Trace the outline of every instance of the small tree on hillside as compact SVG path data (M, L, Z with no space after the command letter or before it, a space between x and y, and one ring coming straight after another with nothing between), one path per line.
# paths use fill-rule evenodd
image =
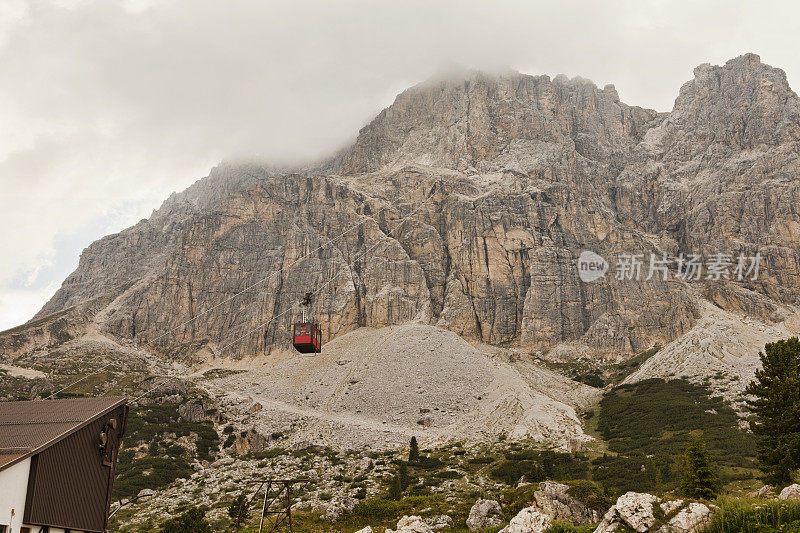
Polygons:
M713 467L710 455L702 438L698 436L693 436L687 448L685 455L685 468L681 485L681 491L687 497L699 499L713 499L719 492L719 483Z
M178 517L165 521L161 526L161 533L211 533L211 526L205 518L205 512L202 508L193 507L188 510Z
M228 509L228 516L234 521L234 527L238 529L242 522L247 520L249 512L249 503L248 499L244 494L240 494L231 504Z
M401 489L404 490L407 488L410 483L410 480L406 463L401 462L399 466L398 472L398 476L400 483Z
M750 426L758 440L758 450L759 466L766 475L767 483L778 485L791 483L793 471L800 466L800 342L797 337L766 344L764 352L759 354L763 368L756 372L755 380L748 386L747 393L755 397L748 402L748 406L755 416L755 421Z
M388 492L388 498L392 500L400 500L402 497L403 487L402 489L401 481L399 475L395 475L391 479Z
M409 463L418 463L420 458L420 454L418 445L416 437L412 436L410 441L409 458Z

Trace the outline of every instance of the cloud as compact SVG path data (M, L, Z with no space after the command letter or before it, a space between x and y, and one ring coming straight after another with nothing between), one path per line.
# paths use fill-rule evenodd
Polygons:
M6 0L0 4L0 125L0 244L6 252L0 259L0 291L3 303L22 298L20 290L41 298L67 267L73 268L80 249L109 230L116 231L155 208L172 191L184 188L224 157L256 155L272 162L291 162L327 155L352 140L360 127L405 88L433 74L441 65L453 62L477 68L513 67L531 73L582 75L601 85L612 82L625 102L668 111L680 87L700 62L720 62L750 50L761 54L764 61L786 68L790 82L800 70L793 40L800 19L793 3L624 1L617 2L569 1L565 2L420 0L399 2L355 0L328 1L94 0Z

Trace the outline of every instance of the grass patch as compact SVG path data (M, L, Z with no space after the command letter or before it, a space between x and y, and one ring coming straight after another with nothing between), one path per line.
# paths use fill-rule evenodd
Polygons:
M706 532L711 533L730 533L734 532L751 533L800 532L800 502L755 500L721 497L715 502L720 508L713 518Z
M595 529L597 525L589 525L577 526L567 522L555 521L545 530L545 533L592 533Z

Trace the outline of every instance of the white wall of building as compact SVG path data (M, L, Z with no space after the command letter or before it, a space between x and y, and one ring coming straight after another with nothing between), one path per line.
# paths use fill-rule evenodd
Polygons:
M31 462L29 458L1 471L0 472L0 525L7 525L10 533L19 533L22 523Z

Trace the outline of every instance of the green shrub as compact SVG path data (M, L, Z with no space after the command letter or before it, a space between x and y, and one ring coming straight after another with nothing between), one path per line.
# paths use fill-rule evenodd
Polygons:
M473 457L468 460L468 463L473 464L489 464L494 462L496 460L492 457L483 456L479 456L477 457Z
M547 479L558 480L581 478L587 477L589 470L589 464L583 457L567 453L561 453L545 450L525 449L517 452L511 451L506 453L506 459L495 466L490 471L490 475L497 480L510 485L516 485L519 479L524 476L531 482L543 481Z
M581 479L563 481L570 487L567 491L571 496L585 504L586 506L603 514L610 508L613 503L610 498L606 495L603 487L598 483L593 481Z
M382 521L387 519L391 519L397 516L400 512L401 507L399 501L384 499L372 499L362 501L357 504L354 509L353 514L373 521Z
M147 456L137 459L133 459L133 451L126 450L119 453L114 491L120 495L129 496L135 496L143 489L148 488L157 489L168 485L178 478L188 478L194 472L187 461L181 457L172 458Z
M235 527L244 522L247 522L249 514L249 504L250 502L248 498L245 494L241 494L233 500L227 511L228 515L233 521Z
M209 533L212 531L209 523L205 518L205 512L202 508L192 507L177 518L170 519L161 524L161 533Z
M189 462L193 460L210 460L218 445L218 434L210 421L192 422L183 419L178 412L178 404L160 404L139 407L130 411L127 428L117 465L114 492L118 497L135 496L143 488L157 489L165 487L178 478L188 478L193 472ZM196 435L197 454L191 458L186 448L164 440L163 434L173 433L178 437ZM129 445L148 442L148 454L137 459Z
M718 397L710 397L709 389L681 380L666 381L658 379L651 379L633 384L620 386L605 394L600 404L601 408L598 420L598 428L604 440L608 442L610 451L628 455L636 454L647 455L663 454L676 457L682 455L693 431L702 430L709 450L716 461L726 465L752 467L756 449L753 436L738 428L739 418L731 407Z

